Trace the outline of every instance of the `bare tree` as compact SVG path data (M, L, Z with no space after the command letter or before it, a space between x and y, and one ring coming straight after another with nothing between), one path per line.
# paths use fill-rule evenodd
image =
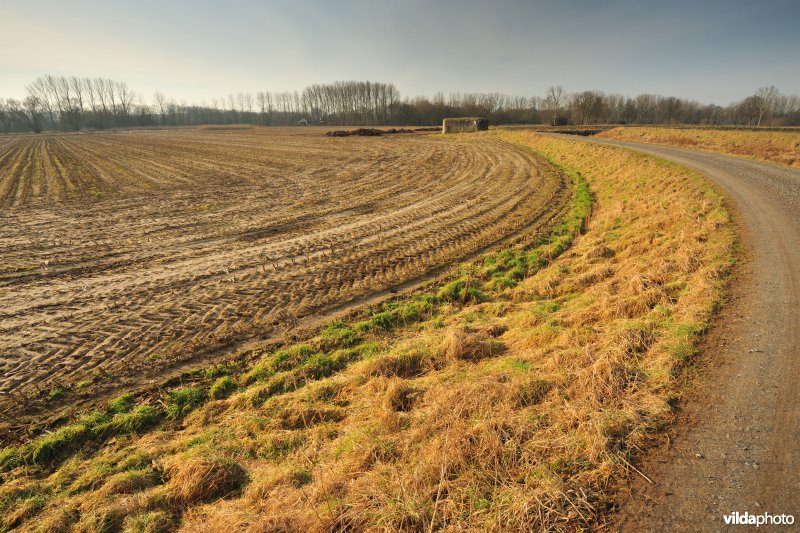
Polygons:
M778 90L773 86L759 88L754 95L755 100L754 103L757 109L757 125L760 126L763 118L768 117L772 112L777 102L779 95Z
M762 103L756 95L745 98L739 105L737 110L739 114L745 117L748 125L752 125L754 121L759 121L762 113Z
M96 78L94 81L94 85L97 97L100 104L100 116L97 120L97 123L100 128L105 128L109 118L113 113L111 105L113 90L112 92L111 81L100 78Z
M602 101L602 94L595 91L583 91L583 92L575 94L572 99L573 108L575 109L579 117L580 124L588 124L599 111Z
M265 123L266 114L268 105L267 98L267 93L263 91L259 91L256 95L256 104L259 110L259 121L261 124Z
M644 93L637 96L635 100L636 113L637 117L636 121L640 123L649 124L656 122L656 114L657 108L660 98L656 95Z
M554 127L557 124L558 114L564 102L564 94L563 87L559 85L549 87L542 103L543 109L551 116L551 123Z
M97 92L93 80L89 78L84 78L82 81L84 88L84 92L86 95L86 99L89 105L89 109L92 114L92 116L96 118L99 110L98 105L99 102Z
M154 100L156 111L159 115L161 123L164 124L166 120L167 114L167 100L164 94L159 91L154 91Z
M56 119L56 109L53 97L47 82L45 79L40 77L26 87L27 95L37 98L45 113L47 113L49 120L51 129L55 129Z
M682 103L681 100L675 97L667 97L661 100L661 111L664 118L667 124L670 124L682 107Z
M36 96L30 95L22 102L11 99L6 102L6 108L12 120L16 121L26 128L36 133L40 133L42 129L43 116L41 103Z
M8 133L11 131L12 123L12 119L7 103L0 97L0 126L2 127L3 133Z
M116 93L118 103L117 110L118 108L117 117L118 115L120 125L127 125L128 119L131 113L134 99L136 95L135 92L130 89L125 82L114 82L113 86Z

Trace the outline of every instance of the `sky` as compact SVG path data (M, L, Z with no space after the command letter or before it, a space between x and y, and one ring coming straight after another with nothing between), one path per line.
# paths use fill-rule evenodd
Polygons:
M148 102L156 89L179 102L200 103L240 92L299 90L310 84L347 80L393 82L404 96L481 92L496 92L526 96L542 96L550 85L562 85L568 93L590 89L629 95L650 92L724 105L746 97L762 86L773 85L786 94L800 94L800 1L796 0L638 0L481 0L175 0L34 0L0 0L0 97L22 98L27 84L43 74L106 77L125 82Z

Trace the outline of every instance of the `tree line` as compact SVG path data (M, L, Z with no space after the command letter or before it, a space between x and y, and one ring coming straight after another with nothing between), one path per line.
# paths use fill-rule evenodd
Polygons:
M543 96L511 96L499 93L436 94L432 97L403 98L392 83L348 81L311 85L300 91L236 93L198 105L179 102L157 91L149 103L124 82L109 79L46 75L36 79L26 87L26 97L22 100L0 99L0 132L78 131L85 128L96 129L215 124L289 125L304 124L353 125L438 125L445 117L464 116L486 116L493 124L546 124L555 125L628 124L661 124L779 126L800 125L800 96L782 94L774 87L763 87L741 101L725 106L654 94L642 94L632 97L589 90L569 94L560 86L551 86Z

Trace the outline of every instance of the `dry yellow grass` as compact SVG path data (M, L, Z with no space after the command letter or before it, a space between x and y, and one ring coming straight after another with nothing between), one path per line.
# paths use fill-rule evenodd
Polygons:
M629 127L619 127L600 133L597 137L624 141L685 147L730 155L740 156L779 163L800 168L800 132L752 131L741 131L689 128Z
M417 316L387 334L375 328L390 319L389 312L375 314L369 322L334 326L308 346L331 346L315 356L304 346L266 357L260 366L251 370L232 397L206 403L180 422L135 436L119 436L51 468L21 466L4 475L0 504L6 526L34 530L50 523L85 531L156 531L180 526L184 531L383 530L479 529L500 530L571 530L594 527L603 520L616 484L671 419L671 405L695 356L698 341L721 298L734 247L734 231L722 199L700 176L668 163L623 150L525 133L494 133L499 139L535 150L588 182L595 204L584 233L573 241L558 236L530 250L513 249L487 256L479 264L463 266L468 276L440 290L436 305L422 306L435 299L422 296L390 316ZM137 478L123 482L119 473L135 470ZM317 371L324 364L336 364L336 374Z

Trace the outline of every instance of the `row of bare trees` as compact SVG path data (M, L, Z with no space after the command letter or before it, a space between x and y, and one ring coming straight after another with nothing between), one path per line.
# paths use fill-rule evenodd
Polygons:
M724 107L668 96L641 94L635 97L592 91L568 93L560 86L551 86L542 97L511 96L498 93L437 94L432 97L401 98L398 89L391 83L362 82L352 81L310 85L302 91L236 93L198 105L178 102L157 91L149 105L125 83L103 78L48 76L39 77L26 87L27 95L23 100L0 99L0 132L96 129L166 125L189 125L245 123L261 125L289 125L310 123L336 125L437 125L447 116L485 116L496 124L515 123L563 125L572 124L691 124L764 126L800 125L800 96L782 94L774 87L763 87L741 101Z
M773 86L760 88L752 95L739 102L724 107L713 104L701 104L697 102L670 96L666 97L654 94L641 94L632 98L617 94L605 94L599 91L585 91L567 95L559 85L548 89L547 95L542 99L543 120L553 125L564 124L673 124L744 125L751 126L774 125L800 125L800 97L796 95L783 95Z
M431 98L417 98L401 102L396 116L403 124L435 124L446 116L472 115L489 117L494 124L517 123L561 125L618 124L672 124L772 126L800 125L800 98L796 95L782 95L775 87L765 87L741 101L724 107L713 104L704 104L676 97L653 94L642 94L635 97L628 97L618 94L607 94L600 91L565 92L561 86L549 87L544 97L513 97L497 93L455 94L446 99L441 93Z
M316 84L305 88L301 96L304 114L306 111L312 120L318 122L322 121L339 123L356 124L388 124L394 121L398 103L400 102L400 93L392 83L356 82L350 82L338 82L331 84Z
M241 92L211 101L210 105L192 106L177 103L160 92L154 93L153 110L158 116L158 122L167 125L232 122L265 125L289 125L302 123L318 123L360 125L393 123L400 98L399 92L393 84L370 82L351 82L311 85L301 92L293 91L276 92L262 91L255 93Z
M68 129L77 131L86 126L100 129L110 127L131 126L131 117L134 107L135 94L126 83L103 78L85 78L47 75L37 79L26 87L27 97L21 101L10 99L0 102L0 119L5 130L11 129L11 122L17 122L25 128L38 133L45 129Z

